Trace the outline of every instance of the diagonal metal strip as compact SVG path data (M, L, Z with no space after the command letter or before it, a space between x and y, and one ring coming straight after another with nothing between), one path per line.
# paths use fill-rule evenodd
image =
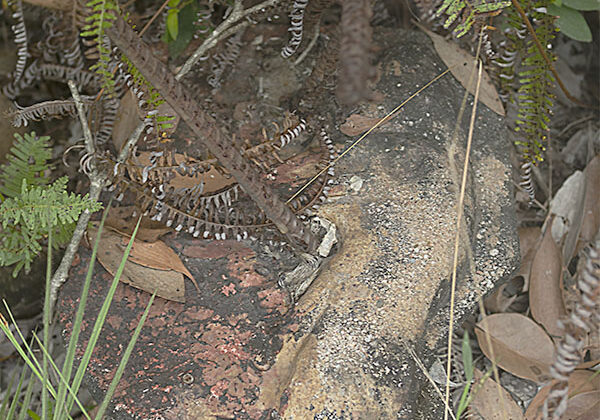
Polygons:
M152 51L138 36L123 19L117 18L112 27L107 29L106 33L114 44L126 55L142 74L190 127L209 150L235 178L244 190L265 213L294 247L310 252L314 251L318 245L317 240L309 229L284 202L280 200L270 188L262 182L259 171L243 157L228 137L223 134L216 121L200 108L181 82L177 81L174 76L163 63L153 56Z

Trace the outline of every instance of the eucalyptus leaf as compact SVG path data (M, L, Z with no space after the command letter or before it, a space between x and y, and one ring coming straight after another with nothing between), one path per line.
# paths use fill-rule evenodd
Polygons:
M197 2L192 2L181 9L179 16L179 31L178 36L175 40L170 40L168 44L169 48L169 53L172 58L179 56L187 47L193 38L194 33L196 28L194 24L197 14L200 9Z
M172 9L168 11L167 19L166 20L167 28L169 35L173 40L177 39L179 31L179 14L177 9Z
M583 16L580 12L569 7L563 6L559 7L551 3L547 8L548 14L558 16L558 18L555 24L565 35L575 40L583 42L592 42L592 35L589 27Z
M600 0L562 0L562 4L576 10L583 11L587 11L600 10ZM559 5L561 4L556 3Z

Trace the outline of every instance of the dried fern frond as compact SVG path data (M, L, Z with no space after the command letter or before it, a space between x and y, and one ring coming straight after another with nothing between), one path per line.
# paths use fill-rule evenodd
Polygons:
M585 261L580 272L577 285L580 292L579 298L574 309L570 314L568 319L564 321L559 321L559 326L565 331L565 335L557 345L555 360L550 369L551 375L556 381L551 387L543 406L543 413L544 419L559 420L566 410L568 402L568 378L582 360L581 352L585 344L585 339L588 333L599 328L600 322L600 231L585 255Z
M23 9L21 0L9 0L8 3L9 7L14 9L12 16L16 21L16 23L10 27L15 37L14 41L17 46L17 61L15 70L12 74L13 83L18 82L21 78L25 69L26 63L29 56L27 34L23 13Z
M30 121L38 121L43 119L56 118L62 118L66 116L74 116L77 112L74 100L59 100L40 102L26 107L22 107L15 103L16 109L8 113L13 119L12 124L16 127L27 126ZM94 101L94 97L82 96L84 107L89 107Z
M18 80L13 80L7 84L2 88L2 92L8 99L14 100L23 90L32 86L38 78L40 69L38 64L38 60L34 60L25 70L22 77Z
M220 53L213 57L213 63L211 69L211 74L207 80L210 86L216 89L220 88L222 76L228 67L232 67L235 63L241 51L242 43L242 38L246 30L241 30L229 38L226 42L224 50Z
M84 69L79 67L69 67L64 65L54 64L41 64L39 67L39 77L44 80L57 81L65 83L69 80L73 80L78 88L79 89L83 89L85 88L93 90L100 89L102 81L100 76L96 73Z
M284 58L289 58L295 53L301 43L303 34L304 16L305 9L308 3L308 0L295 0L292 7L292 11L290 13L290 26L288 30L291 34L291 38L287 45L282 49L281 54Z

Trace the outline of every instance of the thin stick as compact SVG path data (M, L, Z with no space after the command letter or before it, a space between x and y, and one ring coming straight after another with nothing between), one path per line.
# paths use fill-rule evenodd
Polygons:
M316 43L319 37L320 33L320 23L317 21L316 25L315 23L315 28L313 37L310 42L306 48L294 62L294 66L298 66L306 57L312 49Z
M147 124L145 121L141 121L131 134L119 153L117 163L123 163L128 157L135 144L137 143L142 132Z
M445 403L444 396L438 386L433 379L427 370L423 363L419 358L415 352L408 344L401 340L401 342L405 347L417 365L431 384L436 392L439 396L443 403ZM446 408L450 414L453 420L457 420L455 416L447 405Z
M249 22L243 22L233 27L234 24L243 18L262 9L273 6L282 0L267 0L259 4L244 10L241 0L235 0L232 11L229 15L218 27L213 30L209 36L194 52L188 59L174 78L179 80L188 73L195 64L200 60L207 50L216 45L220 40L241 29L249 24Z
M449 411L448 407L450 392L450 379L452 342L454 314L455 295L457 272L460 238L460 232L463 214L463 208L467 179L468 168L475 120L482 74L482 62L479 61L478 77L472 110L467 141L459 199L457 205L457 216L453 263L453 268L451 286L449 324L447 352L446 386L445 391L445 408L444 419L447 420Z
M392 119L403 106L450 71L450 67L434 78L417 91L395 108L391 112L381 119L366 132L335 159L326 166L297 191L294 195L287 200L285 204L288 204L299 195L320 176L331 167L335 165L338 161L348 153L373 131L381 125Z
M81 239L86 230L91 214L87 208L80 216L77 223L72 237L68 245L58 268L51 279L50 286L50 292L49 313L52 314L56 300L59 287L66 281L68 273ZM78 114L83 130L85 145L87 152L93 155L95 152L92 135L87 122L83 105L75 84L72 80L68 80L68 84L77 108ZM90 184L89 199L93 201L98 200L106 179L104 175L98 172L94 163L92 163L92 169L89 173Z
M165 0L158 10L157 11L146 24L140 32L139 34L140 38L141 38L146 31L154 21L161 13L167 5L170 0Z

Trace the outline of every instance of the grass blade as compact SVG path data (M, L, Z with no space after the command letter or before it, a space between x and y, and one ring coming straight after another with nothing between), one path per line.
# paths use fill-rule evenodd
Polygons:
M11 377L3 400L1 405L0 406L0 418L5 418L8 407L10 397L15 378L16 378L16 371ZM0 322L2 325L3 323L4 322Z
M48 223L49 228L48 233L47 268L46 266L46 285L44 299L43 324L43 334L44 348L49 348L50 344L49 336L50 326L50 313L49 309L50 295L50 283L52 275L52 236L53 231L52 224ZM42 387L42 392L41 396L42 404L42 419L47 419L48 396L46 387ZM47 366L48 362L46 352L43 352L42 367L42 375L49 381Z
M22 403L20 412L19 413L18 420L25 420L25 416L27 415L29 406L30 405L33 393L33 387L35 383L34 378L34 374L31 370L29 377L29 381L26 389L24 398Z
M13 419L15 414L21 391L27 370L27 365L23 364L19 380L17 387L14 394L14 398L12 400L10 408L8 412L7 419Z
M42 369L37 359L33 353L31 348L28 343L24 341L23 336L17 325L9 308L5 301L3 301L9 317L21 339L27 351L23 350L23 349L12 332L9 328L8 325L0 321L0 327L21 357L40 381L48 390L53 397L56 398L56 391L50 382L42 374Z
M156 294L156 291L151 297L147 306L132 336L120 362L114 377L103 400L99 409L98 410L96 418L101 419L103 416L122 376L127 363L144 324Z
M118 269L115 275L104 302L96 319L89 341L74 378L72 385L73 392L77 393L81 384L84 374L92 354L94 348L99 337L101 329L104 323L120 278L126 263L141 221L140 217L128 244ZM67 401L67 410L71 409L73 402L71 396Z
M63 375L70 380L75 357L75 353L81 329L85 307L87 303L93 270L102 230L111 205L112 199L107 205L100 222L100 224L93 248L88 269L82 290L80 300L73 325L70 339L62 369ZM59 387L59 393L56 402L56 407L54 419L59 420L60 413L62 413L67 393L65 387Z

